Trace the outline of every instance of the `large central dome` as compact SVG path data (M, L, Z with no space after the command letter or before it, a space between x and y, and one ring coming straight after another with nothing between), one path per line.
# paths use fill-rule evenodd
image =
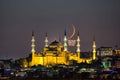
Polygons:
M62 46L61 42L54 40L56 41L54 41L48 46L54 46L55 47Z

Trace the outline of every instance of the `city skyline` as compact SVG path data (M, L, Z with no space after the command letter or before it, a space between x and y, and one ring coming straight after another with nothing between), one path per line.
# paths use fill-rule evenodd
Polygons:
M115 47L117 44L119 48L120 46L120 40L119 36L120 32L119 33L120 27L120 1L118 0L105 0L107 1L102 0L98 1L93 0L81 1L83 0L77 1L68 0L64 1L65 0L55 1L56 0L51 1L47 0L47 1L28 0L24 1L25 0L17 1L7 1L1 0L0 3L0 12L1 10L0 18L0 37L1 35L0 43L0 59L7 59L12 58L14 59L28 56L31 52L31 41L32 31L36 32L35 33L35 37L36 43L35 41L36 47L36 51L38 52L43 51L45 36L46 32L48 33L48 37L49 43L55 40L56 38L58 41L60 36L62 42L64 34L64 32L65 28L68 36L72 33L72 24L76 26L77 32L79 29L80 37L81 51L92 51L92 44L93 38L95 35L97 48L103 46L116 48Z

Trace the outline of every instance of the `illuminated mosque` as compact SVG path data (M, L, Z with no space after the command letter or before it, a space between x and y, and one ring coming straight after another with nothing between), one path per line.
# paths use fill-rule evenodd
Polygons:
M91 60L96 60L96 43L94 38L93 42L92 51L92 56L89 58L81 58L80 42L79 32L79 30L77 34L76 45L75 43L76 48L76 52L74 53L70 52L68 49L68 39L66 35L66 31L65 29L64 36L63 44L59 41L54 40L56 41L54 41L50 44L48 44L48 37L46 32L45 41L44 40L45 44L43 52L37 53L35 51L35 41L34 32L32 32L32 38L31 43L32 41L31 48L32 48L31 53L31 60L29 64L30 64L30 66L38 65L49 66L47 65L52 65L61 64L70 65L73 60L77 62L78 63L85 63L85 62L89 64L93 61Z

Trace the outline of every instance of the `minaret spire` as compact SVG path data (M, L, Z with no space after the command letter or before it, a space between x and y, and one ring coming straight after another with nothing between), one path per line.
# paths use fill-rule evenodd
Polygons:
M48 47L48 35L46 31L45 42L45 47Z
M64 51L65 51L69 50L67 48L67 39L66 35L66 31L65 29L64 36Z
M77 46L76 44L77 50L76 51L78 54L78 60L80 57L80 41L79 32L78 30L77 39Z
M59 42L61 42L61 39L59 35Z
M59 42L61 42L61 38L59 33Z
M31 43L32 41L31 48L32 48L31 52L34 53L35 53L35 43L34 32L32 30L32 38Z
M65 37L66 35L66 30L65 28L64 35Z
M93 60L97 59L96 58L96 45L95 36L93 39Z

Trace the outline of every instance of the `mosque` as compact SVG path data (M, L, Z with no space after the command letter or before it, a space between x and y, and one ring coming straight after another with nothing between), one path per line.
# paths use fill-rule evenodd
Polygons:
M45 43L44 50L42 52L38 53L35 52L35 41L34 32L32 32L32 38L31 43L32 41L31 48L32 48L31 53L31 60L29 64L30 64L30 66L38 65L49 66L47 65L52 65L61 64L70 65L73 60L77 62L78 63L83 63L87 62L89 64L93 61L91 60L96 60L96 43L94 38L93 42L92 51L92 56L88 58L81 58L80 42L80 39L79 32L78 30L76 42L75 48L76 46L76 51L77 52L73 53L68 50L68 41L66 33L66 31L65 29L64 36L63 44L59 41L54 40L56 41L54 41L50 44L48 44L48 39L47 32L45 38Z

